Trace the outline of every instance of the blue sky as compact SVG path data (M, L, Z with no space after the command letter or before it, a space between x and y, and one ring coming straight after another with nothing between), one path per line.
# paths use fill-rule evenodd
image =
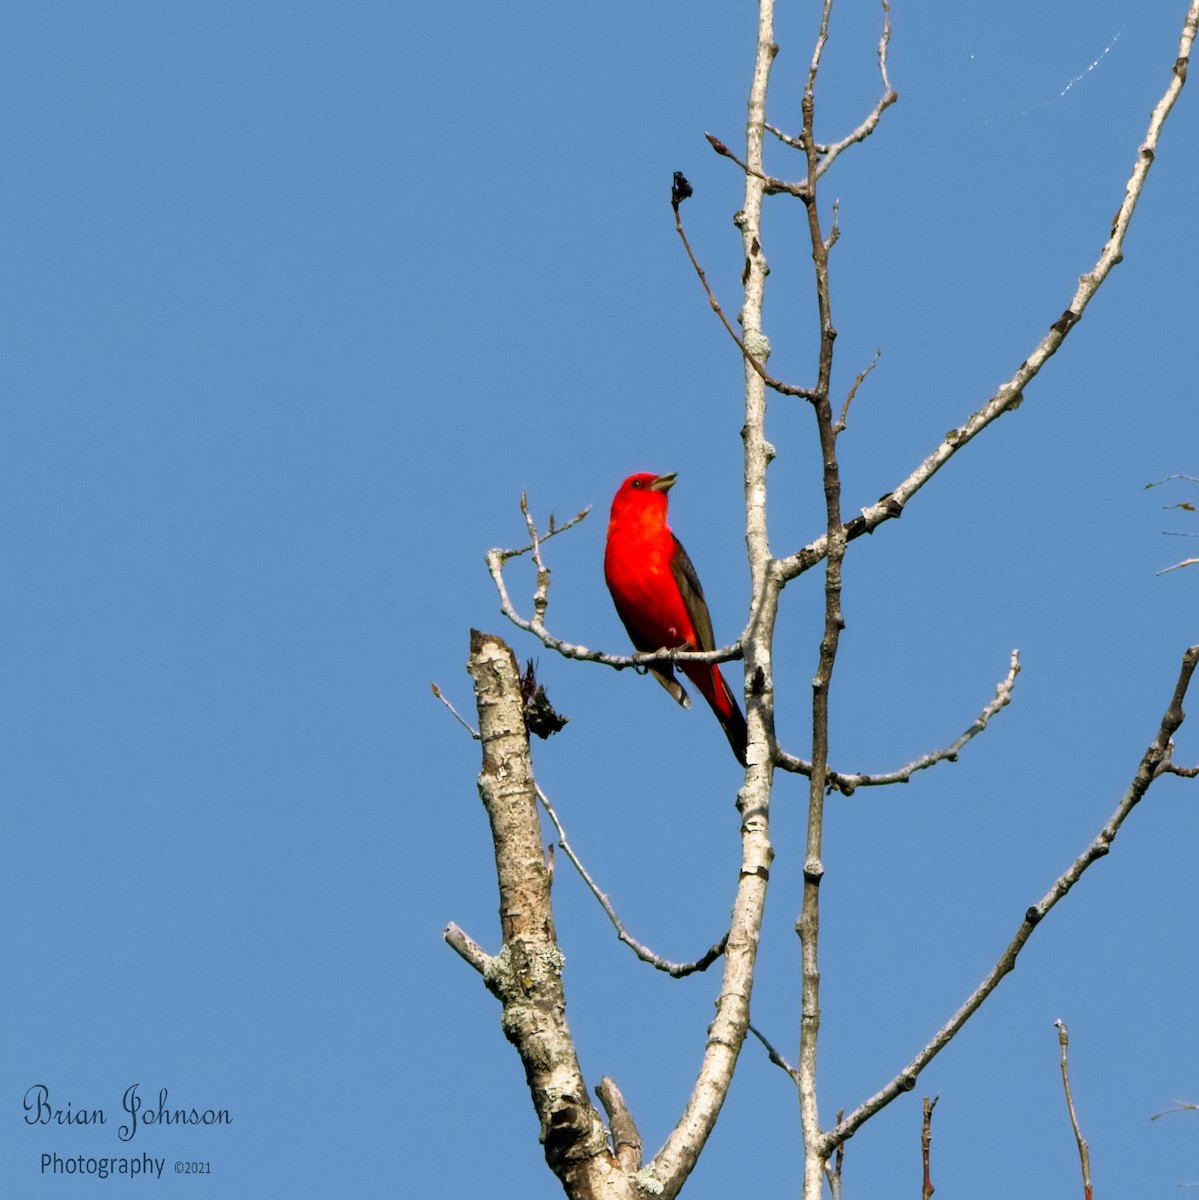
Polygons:
M212 1164L212 1179L161 1184L225 1197L561 1195L543 1163L532 1107L493 1000L439 936L450 919L496 950L496 898L473 745L429 692L433 679L469 715L465 661L471 625L507 635L572 721L535 759L574 843L635 934L670 958L694 958L723 930L738 860L735 763L708 712L677 710L651 681L556 658L504 623L482 561L488 547L522 542L521 489L541 519L596 505L579 529L550 544L552 630L619 653L628 647L600 576L606 505L627 473L677 470L671 520L702 576L719 641L737 636L747 604L740 492L741 368L677 243L668 203L671 172L688 175L687 231L729 313L737 307L739 176L703 142L705 130L738 147L753 43L752 9L718 4L411 8L381 3L17 4L0 47L3 357L2 928L0 1170L4 1191L35 1198L76 1184L40 1174L40 1156L148 1154ZM976 985L1032 905L1107 819L1157 728L1195 624L1197 569L1154 575L1194 550L1162 530L1199 532L1194 516L1162 509L1196 492L1143 487L1196 462L1193 229L1199 174L1199 110L1192 80L1167 128L1119 268L1020 408L965 450L902 517L851 548L832 722L837 767L886 770L953 739L991 696L1014 646L1024 659L1015 701L952 767L829 806L824 887L822 1114L853 1106L892 1076ZM847 513L887 492L1024 359L1096 259L1175 53L1184 5L1014 1L1000 9L895 2L890 68L901 102L825 179L843 231L832 257L839 393L882 347L842 442ZM1196 1115L1149 1117L1199 1094L1196 784L1164 779L1134 814L1114 849L1035 935L1015 972L953 1046L846 1150L846 1196L919 1188L919 1097L936 1092L933 1180L949 1196L1062 1195L1077 1186L1077 1161L1057 1078L1056 1018L1070 1024L1072 1081L1099 1194L1160 1194L1199 1177ZM580 882L560 868L555 893L571 1020L588 1080L614 1075L654 1149L680 1112L701 1052L717 979L666 980L624 951ZM689 1197L796 1189L798 1110L784 1076L751 1044ZM776 792L773 873L754 1019L785 1053L795 1050L803 788L783 777ZM799 383L811 378L815 329L800 209L777 199L766 213L772 370ZM800 402L772 403L771 545L793 551L821 531L814 423ZM822 76L818 131L832 139L856 125L878 96L876 7L840 0ZM803 754L821 587L814 573L787 589L776 644L779 732ZM780 11L771 119L793 129L816 8ZM141 1129L131 1151L116 1135L122 1092L136 1082L144 1099L231 1112L230 1126ZM41 1082L59 1105L107 1110L105 1127L29 1127L21 1097ZM1184 725L1177 759L1199 762L1199 734ZM140 1196L145 1180L78 1184ZM514 594L527 609L533 582L514 565ZM797 170L779 146L771 170Z

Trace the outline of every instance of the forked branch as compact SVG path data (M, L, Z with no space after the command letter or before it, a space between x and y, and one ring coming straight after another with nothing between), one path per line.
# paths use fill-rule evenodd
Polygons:
M1053 323L1024 362L981 408L948 434L930 455L899 485L846 526L850 541L897 517L914 495L965 445L1001 416L1019 406L1027 387L1068 336L1112 270L1122 260L1124 240L1152 164L1164 124L1184 86L1190 58L1199 23L1199 0L1192 0L1181 32L1177 57L1166 90L1152 111L1145 139L1141 145L1107 241L1094 266L1081 277L1071 303ZM779 561L777 566L784 583L815 565L827 555L829 543L827 533L799 551Z
M884 27L877 50L880 72L884 89L882 95L872 111L854 131L836 143L815 143L815 150L818 157L817 178L823 175L839 155L851 145L862 142L874 132L885 110L898 100L898 94L892 87L888 76L887 61L891 33L890 10L888 0L882 0L884 15ZM786 134L768 122L764 128L783 143L795 149L804 150L806 143L804 135L792 136ZM827 36L828 7L822 23L820 51Z

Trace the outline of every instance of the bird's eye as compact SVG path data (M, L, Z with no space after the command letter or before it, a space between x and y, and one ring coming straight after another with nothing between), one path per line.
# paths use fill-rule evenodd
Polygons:
M642 481L638 480L633 480L631 483L631 487L635 489L639 489L643 486Z

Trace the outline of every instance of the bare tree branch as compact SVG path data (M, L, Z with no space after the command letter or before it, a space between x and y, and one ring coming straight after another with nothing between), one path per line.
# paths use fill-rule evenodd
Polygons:
M1060 1066L1069 1114L1080 1157L1081 1169L1084 1192L1084 1200L1093 1200L1089 1152L1089 1146L1082 1134L1077 1118L1072 1097L1068 1073L1067 1051L1069 1039L1067 1026L1059 1019L1054 1024L1058 1030L1061 1053Z
M542 852L540 824L517 663L509 647L498 638L472 630L469 668L475 680L483 763L477 786L488 816L495 847L503 944L500 953L482 962L483 981L503 1005L502 1027L521 1055L539 1121L546 1161L571 1195L640 1200L640 1193L609 1145L602 1120L589 1101L565 1015L565 997L561 975L563 959L555 938L549 880ZM446 939L461 954L469 941L451 926Z
M817 173L818 178L826 172L836 158L850 145L864 141L877 127L884 111L898 100L898 93L891 87L887 70L887 57L891 33L890 10L887 0L882 0L885 20L877 51L884 92L872 111L862 123L850 134L837 143L815 143L815 150L821 160ZM765 129L785 144L795 149L804 150L806 144L804 133L793 138L767 122ZM822 25L822 38L827 37L827 14ZM790 186L777 189L791 191Z
M849 774L829 770L827 778L828 785L849 797L858 787L879 786L908 782L916 772L927 769L943 761L956 762L961 749L971 740L986 729L990 721L999 711L1010 703L1016 678L1020 671L1019 650L1013 650L1008 675L997 685L995 697L985 706L971 726L967 729L949 746L926 754L891 772L870 774ZM780 749L777 753L777 764L782 770L810 776L811 764Z
M786 384L770 375L765 368L764 363L770 352L769 343L762 334L754 339L752 352L748 344L748 336L744 339L732 328L707 281L706 274L696 258L683 227L677 203L674 208L676 229L707 296L711 307L741 351L746 362L771 389L785 395L811 399L813 394L810 389ZM779 181L770 181L740 162L716 139L707 134L709 140L722 153L738 162L747 173L763 181L767 190L778 190L786 186Z
M470 965L481 974L485 974L492 957L482 950L475 941L452 921L443 932L443 939Z
M1160 576L1183 567L1199 563L1199 558L1191 558L1180 562L1155 573Z
M841 513L841 485L836 432L830 399L834 343L838 331L833 326L827 255L834 239L822 233L816 189L820 164L814 137L815 85L828 32L833 0L825 0L819 32L801 102L803 139L807 164L807 187L804 199L813 265L819 326L819 348L816 396L812 402L821 454L827 548L824 585L824 621L812 691L811 717L812 747L801 910L795 927L800 940L801 974L800 1044L798 1057L800 1121L805 1149L803 1200L821 1200L829 1152L824 1151L821 1139L817 1089L817 1046L821 1019L818 951L820 919L819 896L823 873L823 806L828 786L829 724L831 687L844 621L841 605L842 566L847 544Z
M803 90L801 135L786 140L804 153L807 170L801 183L787 183L764 172L767 92L774 58L773 0L759 0L757 48L750 91L744 161L710 137L716 151L738 163L745 177L745 203L735 219L745 246L739 335L717 302L684 233L677 206L691 190L678 175L672 197L677 230L715 312L742 352L745 381L744 463L746 538L751 580L750 610L744 633L733 646L702 654L663 650L653 655L610 656L555 638L545 627L550 577L540 544L560 529L539 533L524 496L521 505L531 544L519 550L491 550L486 559L506 618L563 656L643 671L653 662L719 662L743 655L748 743L745 783L738 794L742 856L729 933L694 964L671 964L634 940L572 850L550 804L541 796L566 852L624 940L645 960L674 975L703 967L723 955L721 988L697 1076L683 1113L655 1158L641 1168L641 1138L615 1085L606 1079L598 1091L613 1126L611 1144L586 1096L565 1017L560 953L556 944L524 721L509 708L511 653L498 639L472 635L472 668L478 693L483 760L480 788L495 839L501 898L502 951L491 957L454 925L445 937L504 1003L504 1030L521 1053L541 1125L547 1160L572 1196L674 1200L690 1174L721 1111L746 1034L752 1032L797 1086L805 1154L803 1200L820 1200L826 1178L837 1200L844 1144L862 1124L907 1089L1012 969L1032 930L1109 847L1129 813L1160 774L1199 775L1171 763L1172 737L1183 721L1182 703L1199 658L1199 645L1187 649L1170 707L1109 823L1036 905L1028 909L1008 948L963 1005L898 1075L826 1133L820 1127L816 1085L816 1052L820 1023L819 924L823 806L828 790L906 781L918 771L953 758L1011 699L1019 658L977 720L954 743L884 775L838 775L828 762L829 703L841 629L842 562L849 542L893 518L960 448L1023 399L1024 389L1063 342L1117 262L1164 124L1183 85L1199 18L1199 0L1191 0L1170 85L1155 108L1107 242L1068 306L1009 379L890 493L848 522L843 519L836 442L855 394L875 363L859 374L836 421L830 399L834 339L827 257L839 234L835 204L831 228L822 230L816 183L846 148L869 137L896 96L886 72L891 13L884 0L884 28L878 51L884 94L860 126L838 143L815 142L815 93L834 0L823 0L819 32ZM758 940L773 853L769 838L769 810L775 766L809 775L808 818L799 920L802 978L799 1058L793 1067L749 1025ZM816 384L809 389L786 386L765 372L771 345L761 325L767 269L760 214L764 196L784 191L803 202L814 264L820 342ZM787 558L772 558L767 531L767 470L776 453L764 433L770 389L810 401L820 443L826 526L822 536ZM787 582L824 560L824 623L813 687L811 763L776 751L772 643L779 598ZM536 571L532 619L522 618L509 598L503 573L509 559L531 552ZM925 1197L932 1195L928 1156L932 1102L925 1102Z
M1199 1111L1199 1104L1180 1102L1175 1102L1175 1107L1153 1115L1149 1120L1157 1120L1162 1117L1168 1115L1172 1115L1188 1111Z
M646 1188L666 1200L673 1200L690 1174L722 1108L748 1027L758 940L773 853L768 837L767 810L756 807L757 788L748 779L738 796L738 808L741 814L742 858L737 892L723 958L724 966L715 1017L708 1030L703 1061L685 1110L655 1158L637 1177ZM753 763L746 774L769 773L769 763Z
M475 740L479 740L479 734L457 711L435 682L431 685L434 696L440 700L458 722L471 736Z
M558 845L563 850L603 909L616 930L620 941L629 946L641 960L674 977L679 978L705 970L724 952L728 936L727 932L697 960L689 963L676 963L659 956L630 935L616 912L609 897L596 884L569 843L562 823L544 791L538 786L537 795L558 834Z
M1189 59L1199 23L1199 0L1192 0L1180 36L1178 56L1173 66L1170 83L1152 112L1144 141L1139 150L1107 242L1093 268L1081 277L1073 299L1023 363L980 409L945 437L937 448L899 485L847 525L847 535L850 540L872 531L885 521L898 517L909 500L964 446L1000 416L1020 406L1025 389L1063 342L1115 265L1122 261L1124 239L1151 166L1163 127L1185 83ZM809 569L828 554L829 538L827 533L799 551L777 562L783 584Z
M611 1141L618 1160L626 1172L631 1174L641 1170L643 1145L641 1135L617 1085L610 1077L604 1076L596 1089L596 1093L602 1104L608 1117L611 1130Z
M923 1170L922 1200L931 1200L935 1190L931 1180L930 1167L931 1127L932 1112L939 1099L939 1094L931 1098L925 1096L923 1102L922 1137L921 1139Z
M870 364L857 375L844 403L841 414L834 428L834 432L838 435L846 429L848 411L858 389L864 380L877 366L881 353L881 348L877 348ZM834 234L836 231L836 206L834 206ZM827 242L826 249L831 249L832 241Z
M797 1087L800 1081L799 1073L764 1036L751 1022L748 1030L760 1043L766 1051L770 1062L783 1070Z
M890 9L887 0L881 0L884 13L884 27L877 50L877 54L884 92L867 118L850 134L839 142L825 147L817 169L817 178L821 177L843 151L853 144L860 143L873 133L886 109L898 100L898 93L891 87L887 70L887 57L891 33Z
M1156 487L1175 480L1181 480L1195 483L1199 483L1199 477L1195 477L1184 474L1177 473L1145 485L1145 490Z
M829 1183L832 1200L841 1200L841 1182L845 1148L845 1143L841 1143L836 1150L834 1160L831 1166L826 1165L826 1176ZM838 1123L844 1118L844 1108L837 1112L837 1121Z
M1173 736L1184 720L1183 703L1199 657L1199 643L1185 651L1177 684L1156 736L1148 747L1129 786L1110 819L1088 847L1058 879L1039 902L1028 909L1013 939L991 970L952 1017L898 1075L824 1136L823 1147L829 1151L895 1098L914 1087L919 1074L946 1045L1014 967L1019 954L1037 926L1094 863L1107 854L1123 823L1157 778L1168 772Z
M805 194L805 184L801 182L791 182L766 175L745 163L719 139L709 133L705 133L705 137L717 154L728 158L748 174L752 174L763 183L765 194L788 194L801 199Z

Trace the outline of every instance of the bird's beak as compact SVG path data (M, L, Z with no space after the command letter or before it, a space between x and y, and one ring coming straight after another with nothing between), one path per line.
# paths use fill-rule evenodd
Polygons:
M660 475L653 480L649 486L650 490L666 493L673 487L676 481L676 473L671 473Z

